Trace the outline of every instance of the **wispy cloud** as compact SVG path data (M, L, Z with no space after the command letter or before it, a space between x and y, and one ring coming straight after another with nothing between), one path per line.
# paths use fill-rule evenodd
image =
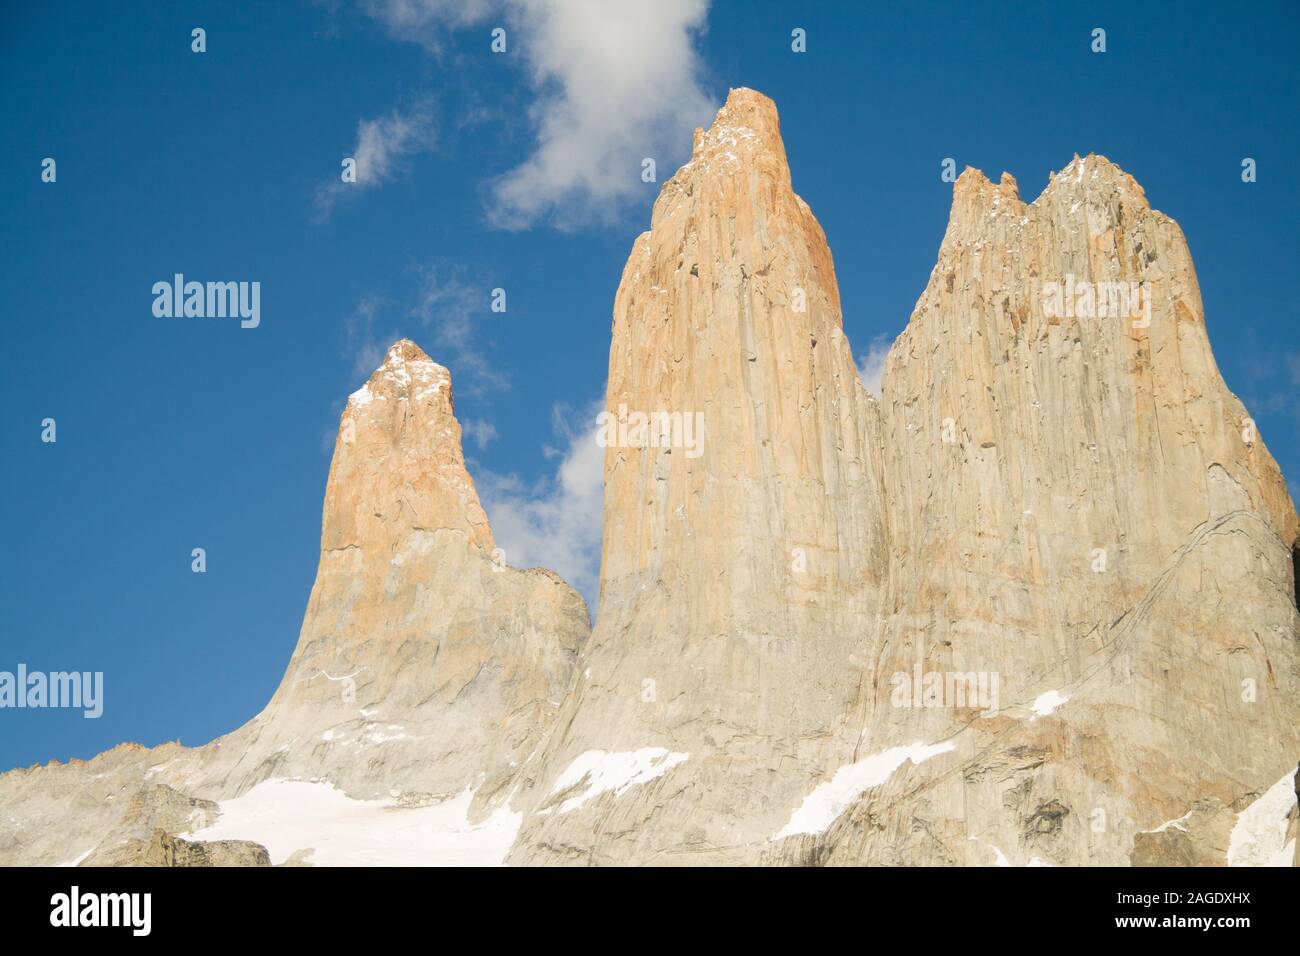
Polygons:
M1231 364L1225 372L1246 408L1248 414L1257 419L1261 435L1273 446L1275 455L1283 447L1280 442L1294 442L1300 435L1300 352L1279 349L1274 342L1262 340L1253 328L1244 327L1243 343L1239 351L1230 357Z
M497 438L498 434L494 425L486 420L472 419L461 422L462 432L465 437L474 441L479 450L484 449L489 443Z
M498 545L503 549L506 562L515 567L541 566L553 570L583 594L594 613L597 598L603 517L603 475L604 451L595 440L595 420L604 403L597 401L580 410L558 405L553 412L553 426L562 448L546 448L548 456L559 460L554 474L530 485L512 474L504 475L480 469L475 479Z
M450 369L456 382L474 392L490 389L505 391L509 388L509 379L495 368L489 360L483 341L482 323L490 317L490 290L485 286L465 280L458 269L441 264L420 268L420 285L418 301L410 313L434 333L433 343L439 350L438 360Z
M881 383L886 362L892 342L889 337L882 334L873 339L870 343L866 353L858 356L858 372L864 386L875 395L879 397L881 393Z
M353 358L352 373L364 380L381 362L386 346L377 336L375 331L376 321L386 303L382 297L368 296L361 299L351 313L344 317L343 325L344 339L344 354Z
M499 228L520 229L545 219L562 229L615 219L631 200L647 195L648 185L641 180L642 159L653 158L660 174L665 176L688 151L693 127L706 123L716 105L700 85L701 61L695 42L704 28L710 0L660 0L639 3L602 0L477 0L466 5L440 0L372 0L364 7L396 36L440 51L450 30L484 23L496 16L508 25L510 55L521 55L536 99L527 115L536 134L536 148L522 164L493 181L488 220Z
M341 348L345 357L350 358L352 374L363 381L379 366L388 347L401 337L412 337L426 344L431 358L450 369L458 392L477 394L488 390L507 391L511 385L508 377L497 370L489 360L489 343L483 324L491 321L490 288L466 278L464 268L441 261L416 268L417 286L413 297L396 303L386 296L365 295L343 319ZM497 436L492 425L484 422L464 426L481 448Z
M502 4L496 0L363 0L360 6L363 11L386 26L392 35L401 39L420 43L432 52L441 52L446 35L450 29L462 28L482 23L500 11Z
M434 139L433 112L426 101L406 112L396 110L385 116L374 119L363 119L358 124L356 143L349 155L355 162L355 183L341 180L342 166L333 180L321 186L316 193L316 222L328 220L339 201L358 192L375 188L394 178L403 167L405 158L432 147Z

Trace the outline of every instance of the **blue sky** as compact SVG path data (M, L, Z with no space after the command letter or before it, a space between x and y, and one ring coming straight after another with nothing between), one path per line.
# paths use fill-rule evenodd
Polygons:
M731 86L753 86L777 100L796 188L820 217L835 255L848 337L864 360L900 332L932 268L951 202L941 160L1015 175L1028 200L1077 152L1100 151L1136 177L1153 204L1183 225L1197 266L1212 343L1227 383L1246 403L1295 490L1300 471L1299 195L1297 189L1300 16L1294 3L1005 5L661 1L648 12L582 2L553 8L531 0L322 3L7 3L0 13L0 303L0 516L9 541L0 560L0 669L104 671L105 715L93 721L74 711L0 710L0 768L92 755L121 741L202 743L255 715L276 687L294 646L316 567L323 488L339 412L393 338L406 334L451 369L471 467L511 564L549 564L591 593L599 535L599 462L575 436L603 391L613 295L632 239L645 228L658 185L640 182L641 158L655 157L662 182L689 153L691 127L707 122ZM261 282L261 323L153 317L151 285L180 272L193 279ZM348 155L366 159L367 181L342 187L339 164ZM1257 160L1258 182L1241 183L1242 158ZM1092 28L1107 30L1107 52L1090 52ZM505 28L507 52L491 53L491 29ZM57 420L57 443L41 443L41 421ZM793 28L807 30L807 53L790 51ZM207 573L190 572L194 547L206 549ZM191 52L192 28L206 29L207 52ZM57 160L57 181L41 182L43 158ZM496 287L507 290L507 312L488 308Z

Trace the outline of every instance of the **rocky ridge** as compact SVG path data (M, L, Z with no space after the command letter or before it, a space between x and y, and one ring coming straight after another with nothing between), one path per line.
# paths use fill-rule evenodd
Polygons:
M518 864L1257 865L1295 862L1300 721L1300 619L1294 590L1298 516L1274 459L1213 361L1193 264L1178 223L1151 208L1135 180L1102 156L1076 157L1028 204L1008 174L995 184L974 169L959 177L936 267L887 360L879 399L863 388L844 332L832 254L812 210L795 193L774 103L752 90L736 89L655 203L650 230L636 238L614 303L606 409L663 416L663 441L619 440L606 450L600 614L590 635L583 601L551 572L506 567L465 466L447 371L403 340L345 408L325 494L320 566L294 657L272 702L246 726L202 748L121 746L94 759L0 774L0 862L179 865L368 862L510 862ZM344 839L348 832L384 833L370 844Z

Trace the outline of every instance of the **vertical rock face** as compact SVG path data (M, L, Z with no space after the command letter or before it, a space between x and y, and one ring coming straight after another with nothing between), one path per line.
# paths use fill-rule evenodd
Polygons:
M1023 202L1010 175L996 185L970 169L956 183L951 220L928 286L887 361L883 384L883 445L891 561L880 643L873 651L866 724L874 746L945 741L954 751L897 778L842 819L821 847L836 861L974 863L987 861L1126 864L1137 834L1188 814L1199 800L1234 807L1274 783L1300 752L1300 679L1291 562L1297 520L1284 481L1239 401L1226 389L1211 354L1197 282L1185 239L1174 221L1150 208L1138 183L1104 158L1093 156L1071 162L1032 205ZM996 702L913 699L911 708L897 706L895 674L986 675L998 690ZM1124 289L1138 296L1116 315Z
M997 185L970 169L958 181L937 265L886 365L879 403L863 389L844 335L832 258L820 226L793 189L773 103L737 89L655 203L651 230L637 238L616 298L609 363L600 618L590 638L582 599L549 571L505 568L464 464L448 372L402 341L346 407L327 486L320 565L297 648L273 701L246 726L202 748L121 746L94 759L0 774L0 863L242 863L334 861L400 862L499 861L508 846L513 863L692 863L1280 865L1297 860L1296 758L1300 755L1300 614L1296 608L1297 515L1277 466L1213 361L1189 248L1175 221L1151 209L1135 181L1099 155L1074 160L1028 205L1006 174Z
M512 858L517 862L1129 863L1165 859L1226 862L1242 836L1300 750L1299 680L1292 558L1298 522L1283 479L1240 403L1224 386L1209 347L1194 270L1178 225L1149 207L1138 184L1101 156L1074 160L1034 204L1023 203L1011 176L994 185L973 169L959 179L938 265L888 360L879 405L862 392L842 333L831 255L808 207L793 194L773 104L751 91L737 89L656 203L651 231L637 238L615 304L607 409L705 413L703 454L641 447L608 450L601 611L573 694L527 781L530 812Z
M366 385L348 398L325 494L320 565L297 647L278 692L263 712L232 738L215 742L223 755L204 776L226 793L240 793L264 778L321 776L363 799L416 790L440 796L485 784L491 792L533 751L560 704L589 625L584 601L555 575L542 569L518 571L501 564L487 520L463 461L460 427L453 413L450 375L408 340L396 343Z
M743 861L786 820L790 807L826 767L851 758L857 730L851 725L863 670L857 655L871 637L885 568L878 429L873 400L862 387L843 332L833 263L822 231L810 209L793 191L774 104L760 93L733 90L711 129L697 132L691 161L662 188L650 230L635 241L615 302L606 410L618 418L663 412L702 425L703 438L695 447L635 447L636 437L606 451L606 486L600 614L572 694L526 793L534 808L514 857L517 862Z

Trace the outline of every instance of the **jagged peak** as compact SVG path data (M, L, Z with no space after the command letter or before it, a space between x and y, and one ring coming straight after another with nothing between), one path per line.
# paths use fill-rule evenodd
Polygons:
M1048 184L1036 199L1028 203L1022 199L1016 178L1005 171L996 185L981 170L967 166L954 183L949 228L955 223L968 224L1010 213L1026 222L1028 217L1068 201L1071 214L1085 204L1097 201L1110 202L1117 199L1149 209L1143 188L1132 176L1104 156L1093 152L1081 157L1077 154L1060 172L1051 172Z
M450 371L432 360L413 340L402 338L392 344L365 385L350 395L342 418L327 490L322 542L327 549L337 549L364 542L395 540L411 528L461 529L486 552L494 548L491 530L464 461L461 429L454 412ZM402 488L416 489L408 495L397 490Z
M392 344L387 351L383 361L363 387L351 394L348 400L349 407L364 407L376 399L399 398L421 401L437 396L443 397L447 404L451 407L451 377L448 369L434 361L412 340L403 338Z
M755 171L778 182L786 190L791 189L791 175L781 134L777 105L768 97L752 89L741 87L731 89L724 104L708 127L694 129L691 159L665 182L655 206L655 220L677 208L679 199L694 192L692 185L709 178L729 179L743 173Z
M1022 203L1017 180L1008 172L1003 172L998 183L994 184L981 170L968 166L959 176L954 184L954 203L958 195L991 193L995 196Z
M748 88L741 87L731 89L725 102L716 115L713 124L706 130L696 128L695 147L699 148L701 142L708 143L710 139L717 140L731 134L741 133L746 139L755 139L760 143L780 143L780 126L778 110L774 101L763 94Z
M386 352L382 367L395 367L413 364L427 366L446 372L446 368L433 361L415 342L408 338L402 338L393 343Z
M1117 191L1128 195L1146 205L1145 191L1137 181L1117 164L1102 155L1090 152L1082 158L1076 153L1070 163L1058 173L1050 173L1048 185L1036 200L1035 205L1045 197L1060 191L1092 193L1100 190Z
M793 194L790 168L781 134L781 122L774 102L756 90L744 87L733 88L708 128L695 128L690 160L666 181L655 202L651 223L663 221L685 206L685 201L704 183L735 183L756 173L760 180L776 183L777 189ZM716 190L705 189L707 195L717 195Z

